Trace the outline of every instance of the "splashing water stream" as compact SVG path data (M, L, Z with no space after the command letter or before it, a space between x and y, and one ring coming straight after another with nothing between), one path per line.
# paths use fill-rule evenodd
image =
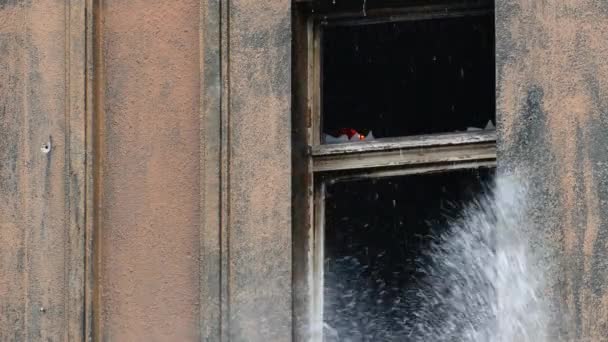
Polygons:
M472 202L464 211L461 217L451 223L449 229L435 239L419 267L424 276L415 290L404 289L403 298L417 298L416 303L405 301L396 301L393 308L397 321L386 322L386 316L375 314L373 308L364 308L362 315L369 315L367 322L385 332L371 336L363 335L357 326L331 326L326 323L324 329L325 341L406 341L525 342L539 342L548 341L548 318L546 305L541 294L545 280L538 266L536 255L530 246L532 225L527 218L527 188L513 178L498 177L494 190ZM357 310L362 310L355 302L366 296L365 288L359 293L343 293L338 295L348 296ZM326 309L325 315L340 315L339 310Z

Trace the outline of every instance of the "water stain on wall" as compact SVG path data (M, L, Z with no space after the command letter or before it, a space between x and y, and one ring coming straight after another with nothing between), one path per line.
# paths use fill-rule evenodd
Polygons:
M501 163L513 167L524 164L532 170L529 176L537 185L536 203L538 219L543 221L545 228L544 234L552 243L558 263L552 267L554 283L551 291L556 303L554 311L557 322L556 334L565 340L585 340L600 341L607 335L608 297L606 290L607 264L601 260L608 250L605 228L608 221L606 183L608 176L606 146L608 141L607 126L608 65L604 62L608 52L608 14L605 3L598 1L542 1L509 0L497 2L498 115L501 120Z

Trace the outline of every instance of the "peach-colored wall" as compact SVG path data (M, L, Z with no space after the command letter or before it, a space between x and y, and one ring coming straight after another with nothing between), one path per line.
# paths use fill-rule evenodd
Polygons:
M291 107L291 1L211 0L0 1L0 254L0 340L80 340L84 335L85 303L94 302L94 336L107 341L186 341L190 340L279 341L291 339ZM534 186L533 216L541 225L540 235L548 240L552 296L558 325L555 331L567 341L603 341L608 333L608 268L604 259L608 252L608 170L608 102L608 70L604 59L608 54L608 8L602 1L561 1L497 0L497 27L498 113L500 121L499 168L526 167ZM85 88L85 36L94 30L96 60L86 69L95 71L94 89ZM87 110L97 125L85 126L85 92L97 106ZM86 259L85 239L94 240L96 259ZM93 142L83 140L91 129L96 142L95 155L85 153ZM84 202L95 192L97 211L87 211ZM85 236L85 218L95 221L94 235ZM95 25L83 19L95 3ZM92 285L96 298L82 296L88 285ZM94 160L95 172L84 173L84 165ZM85 271L92 268L94 278L85 280ZM40 149L47 142L52 143L48 154ZM84 188L95 174L95 187Z
M84 62L84 54L72 54L70 39L78 40L79 33L67 39L65 1L50 0L30 2L22 1L0 1L0 341L54 341L81 336L83 314L70 304L79 300L82 278L73 276L76 269L82 275L82 268L71 263L74 259L80 265L84 265L80 235L71 235L73 231L84 228L71 225L73 216L82 214L82 206L78 206L75 199L80 196L76 184L83 174L69 166L85 159L71 154L71 139L83 133L85 127L70 127L84 113L80 110L72 111L72 104L78 106L76 98L71 98L71 91L85 93L82 85L71 84L70 80L78 78L77 72L71 73L69 57Z
M0 239L0 340L82 340L90 333L94 339L113 341L151 341L224 340L275 341L291 339L291 154L290 133L291 1L283 0L262 3L248 0L218 1L78 0L37 2L0 0ZM50 153L41 152L42 145L51 142Z
M101 10L101 59L98 73L102 96L100 102L100 183L99 260L98 287L100 311L99 333L104 341L193 341L199 339L199 100L200 95L199 54L199 2L194 0L164 1L137 1L104 0Z

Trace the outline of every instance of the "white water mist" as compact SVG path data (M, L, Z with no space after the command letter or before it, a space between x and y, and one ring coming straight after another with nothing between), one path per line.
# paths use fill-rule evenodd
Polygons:
M354 310L359 310L359 317L368 316L365 320L370 325L375 325L372 330L381 332L373 336L363 335L357 326L325 326L325 341L406 341L522 342L548 342L548 321L547 308L541 294L544 284L543 273L538 266L534 251L530 247L532 224L527 218L527 193L525 185L511 178L499 177L493 189L467 206L460 218L450 223L450 227L433 242L425 258L421 258L419 268L424 275L415 289L401 289L403 301L397 300L394 305L391 322L386 322L386 316L377 313L368 303L361 305L360 301L368 295L365 288L352 292L334 294L348 297L351 302L346 306ZM326 307L325 315L340 315L341 311ZM416 298L415 303L405 302L405 298ZM351 272L357 265L349 265L347 269ZM408 314L398 315L408 309Z

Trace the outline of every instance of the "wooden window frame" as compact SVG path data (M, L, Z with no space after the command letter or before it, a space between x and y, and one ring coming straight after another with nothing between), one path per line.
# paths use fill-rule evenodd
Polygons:
M456 5L436 5L387 8L351 13L311 14L309 1L297 1L294 13L293 76L293 171L293 192L294 324L294 341L322 341L323 305L324 230L325 190L327 185L338 181L431 173L462 169L473 169L483 167L496 167L496 130L419 135L377 139L372 141L334 144L321 144L322 115L321 111L322 75L321 56L322 26L351 25L487 14L493 12L493 8Z

